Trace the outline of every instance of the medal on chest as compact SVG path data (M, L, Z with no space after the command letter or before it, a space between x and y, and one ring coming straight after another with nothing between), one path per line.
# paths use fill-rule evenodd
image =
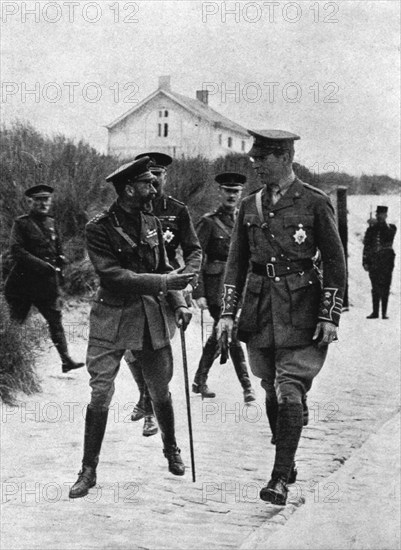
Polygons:
M303 228L303 224L298 224L298 228L295 232L293 236L294 239L297 244L300 245L305 242L305 241L307 237L305 230Z
M165 242L169 243L174 239L175 235L170 229L171 228L167 228L164 232L163 234L163 238Z

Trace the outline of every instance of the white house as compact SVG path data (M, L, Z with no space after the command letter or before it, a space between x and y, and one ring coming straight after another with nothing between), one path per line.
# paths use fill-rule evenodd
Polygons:
M167 153L174 158L203 156L212 159L231 153L247 152L251 148L252 138L245 128L223 116L208 105L208 92L204 90L196 91L196 100L171 91L170 76L160 76L158 89L134 107L107 126L108 132L108 153L115 155L123 159L132 158L141 152L154 150Z

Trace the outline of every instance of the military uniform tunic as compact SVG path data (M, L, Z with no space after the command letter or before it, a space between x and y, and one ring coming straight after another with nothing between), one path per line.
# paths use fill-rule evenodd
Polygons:
M239 322L239 337L246 342L252 340L252 346L267 348L288 348L310 345L318 320L327 321L338 324L341 311L345 280L345 263L343 250L336 225L333 208L328 197L320 191L296 179L287 192L275 205L269 203L265 192L262 197L263 221L260 217L256 203L256 193L242 200L234 231L225 276L223 314L235 314L238 298L244 290L243 306ZM323 263L323 289L320 275L310 260L320 250Z
M170 265L176 269L180 267L177 257L177 248L181 245L185 267L184 271L198 273L199 271L202 259L202 251L193 225L187 208L185 204L170 196L163 196L153 199L153 213L160 221L162 226L164 243Z
M207 214L203 216L197 226L197 231L199 239L204 255L204 261L199 278L198 286L194 293L194 298L204 297L206 298L209 310L213 317L219 317L220 311L224 272L229 250L232 232L234 228L234 214L220 206L216 211Z

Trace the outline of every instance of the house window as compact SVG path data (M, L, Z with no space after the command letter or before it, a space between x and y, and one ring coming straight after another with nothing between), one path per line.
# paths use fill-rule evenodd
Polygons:
M159 123L158 126L158 137L161 137L162 135L162 124Z
M245 151L245 142L243 139L241 142L241 151Z
M169 114L167 110L164 111L164 116L167 117L168 117L168 113Z
M228 137L227 144L229 148L232 148L232 141L233 143L232 137Z
M168 137L168 125L166 122L164 125L164 137Z
M222 145L222 134L219 134L218 137L218 141L219 145Z
M162 118L163 116L163 111L159 111L159 118Z

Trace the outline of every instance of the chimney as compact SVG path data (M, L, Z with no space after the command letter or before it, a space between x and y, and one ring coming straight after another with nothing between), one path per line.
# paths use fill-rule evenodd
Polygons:
M171 90L171 76L169 75L165 75L163 76L159 76L159 89L170 90Z
M198 100L207 105L208 105L208 97L209 91L207 90L197 90L196 92L196 96L197 100Z

